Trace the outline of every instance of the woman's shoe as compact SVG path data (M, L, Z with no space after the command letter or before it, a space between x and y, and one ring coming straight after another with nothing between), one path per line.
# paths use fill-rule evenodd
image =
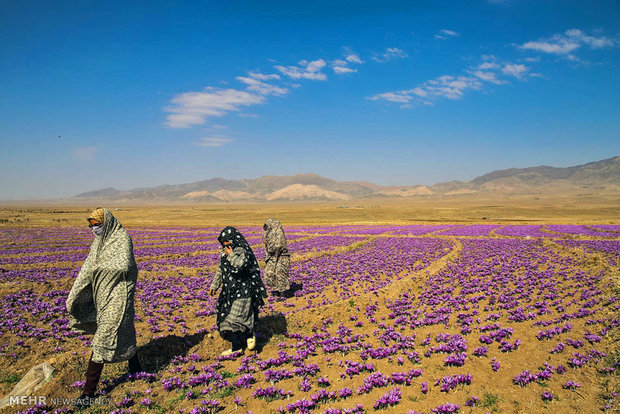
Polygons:
M256 345L256 336L254 335L252 335L252 337L247 338L247 349L250 350L254 350L254 349Z

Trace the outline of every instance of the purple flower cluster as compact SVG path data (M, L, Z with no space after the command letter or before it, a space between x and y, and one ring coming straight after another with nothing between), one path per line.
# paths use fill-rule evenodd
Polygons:
M431 409L431 413L436 414L448 414L457 413L461 407L457 404L449 403L445 403Z
M451 390L455 388L460 385L470 385L473 378L471 374L465 374L467 375L459 374L450 376L446 376L440 379L436 380L435 385L437 386L441 384L440 391L448 393Z
M575 390L581 387L581 385L579 382L573 381L566 381L562 386L562 388L571 390Z
M264 399L270 401L277 399L284 399L292 395L292 393L288 391L271 386L266 388L258 387L251 395L256 398Z
M542 331L538 331L537 335L536 336L538 340L549 339L550 339L559 334L569 332L574 327L569 323L568 323L561 327L556 327Z
M376 409L382 409L386 408L390 406L394 406L398 404L402 396L400 389L396 387L379 398L378 398L373 406Z

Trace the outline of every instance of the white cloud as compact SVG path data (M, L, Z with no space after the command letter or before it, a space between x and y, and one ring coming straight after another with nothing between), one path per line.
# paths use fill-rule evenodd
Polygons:
M84 161L90 160L94 159L95 155L98 150L98 148L94 147L82 147L78 148L73 149L73 157L76 159Z
M264 81L267 80L277 80L281 78L278 74L270 74L266 75L261 73L255 72L250 72L248 75L252 78Z
M550 42L546 41L534 41L528 42L519 47L523 48L522 49L539 51L547 53L558 54L567 54L580 47L580 45L574 42L571 42L565 39Z
M231 89L225 89L209 87L202 92L188 92L177 95L171 100L172 106L165 108L165 111L170 113L165 124L172 128L186 128L196 125L204 124L208 118L225 116L228 112L239 111L241 107L265 103L268 95L282 96L288 93L289 89L265 82L281 79L279 74L264 74L257 72L249 72L247 76L239 76L235 79L246 85L246 90Z
M335 74L341 74L352 73L357 72L357 69L349 67L352 65L363 63L359 56L348 48L345 48L345 54L344 58L340 59L336 59L330 62L331 66Z
M401 57L399 58L407 57L407 55L403 50L396 48L387 48L384 57L390 57L388 58L397 57Z
M524 74L528 71L528 69L525 65L521 64L506 64L502 69L502 73L512 76L519 79L522 79Z
M488 61L481 63L477 68L481 70L492 70L497 69L501 66L494 61Z
M507 62L500 64L493 55L487 55L482 57L483 62L465 70L466 75L445 75L427 81L411 89L392 91L377 94L368 98L375 101L385 101L403 104L400 108L407 108L417 104L432 105L436 102L443 99L458 100L463 98L467 92L482 89L491 84L500 85L508 83L506 77L513 77L524 80L530 69L524 65Z
M454 31L445 29L443 29L438 33L433 36L437 39L444 40L450 37L456 37L460 36L460 34Z
M342 66L334 66L333 69L336 74L343 74L348 73L357 72L357 69L353 69L348 67Z
M404 91L387 92L375 95L368 99L375 100L385 100L391 102L406 103L410 102L413 98L409 92L410 91L402 90Z
M221 137L203 137L195 144L199 146L214 147L220 147L224 145L232 142L232 139Z
M376 56L372 57L372 59L378 62L386 62L386 61L398 58L403 58L407 57L407 55L403 50L393 47L395 48L386 48L385 52L380 56Z
M262 104L265 100L264 96L245 91L233 89L222 89L209 87L203 92L189 92L178 94L171 100L172 106L165 108L165 111L171 113L167 117L165 124L172 128L187 128L193 125L197 125L204 124L208 118L215 117L221 117L232 111L238 111L243 106Z
M615 46L615 42L612 40L605 37L595 37L587 35L580 30L576 29L566 30L565 34L570 38L583 44L587 45L593 49L597 49L607 47L611 47Z
M453 99L461 99L465 91L469 89L480 89L481 84L478 78L462 76L456 77L447 75L449 76L442 76L436 79L427 82L424 88L428 93L430 97Z
M326 62L322 59L318 59L313 61L309 61L303 60L298 62L298 66L284 66L278 65L274 67L283 74L293 79L325 80L327 79L325 74L320 71L326 66Z
M482 80L488 82L496 84L499 84L504 83L498 79L497 80L496 73L494 72L485 71L481 71L477 70L479 71L474 71L473 74Z
M518 47L525 50L532 50L551 54L564 55L568 55L585 45L592 49L598 49L606 47L612 47L616 45L614 41L605 37L598 37L590 36L578 29L571 29L561 34L556 34L549 38L524 43L524 44Z
M346 58L347 62L360 64L363 63L362 61L357 54L353 53L351 53L346 56Z
M284 95L288 93L288 90L289 89L275 86L254 78L250 77L243 77L239 76L236 79L245 84L249 86L246 89L250 91L255 92L261 95L276 95L280 96Z
M425 104L432 104L432 102L442 98L454 100L461 99L466 91L470 89L480 89L482 85L481 81L475 77L465 76L448 76L439 77L428 81L412 89L389 92L378 94L368 98L374 100L383 100L391 102L404 103L417 102Z

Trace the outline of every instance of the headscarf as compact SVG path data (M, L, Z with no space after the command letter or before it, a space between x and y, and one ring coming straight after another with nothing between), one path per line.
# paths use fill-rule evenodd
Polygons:
M253 252L243 235L234 227L228 226L223 229L217 240L223 245L224 242L231 242L233 251L239 248L243 249L245 257L245 264L240 268L234 267L228 260L226 255L222 255L220 261L220 269L222 273L223 288L218 300L218 305L217 322L218 326L228 315L234 301L239 298L252 298L252 305L253 311L257 314L259 309L264 303L263 298L268 296L260 275L260 268Z
M268 218L263 226L264 232L265 247L267 256L277 256L288 255L288 251L286 239L281 223L276 218Z
M87 219L88 221L92 219L95 220L100 223L104 223L105 219L105 209L98 207L91 213Z
M231 226L226 226L222 231L218 237L218 240L222 246L225 241L228 241L232 243L233 250L237 247L243 247L245 251L253 257L254 257L253 251L242 234L235 228Z

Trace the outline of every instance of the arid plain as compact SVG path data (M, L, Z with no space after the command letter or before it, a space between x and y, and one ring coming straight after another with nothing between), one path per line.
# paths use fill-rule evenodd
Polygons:
M195 226L259 225L268 217L277 217L285 224L388 224L492 222L505 223L553 223L594 224L617 223L620 219L620 195L611 193L607 195L520 195L516 196L500 195L496 197L463 195L438 197L384 198L358 199L347 201L243 204L227 203L200 204L184 203L160 205L117 203L102 205L114 211L115 215L126 225L144 226L149 225L168 226L180 225ZM48 203L6 203L0 206L0 225L35 226L78 226L83 224L88 213L99 205Z

